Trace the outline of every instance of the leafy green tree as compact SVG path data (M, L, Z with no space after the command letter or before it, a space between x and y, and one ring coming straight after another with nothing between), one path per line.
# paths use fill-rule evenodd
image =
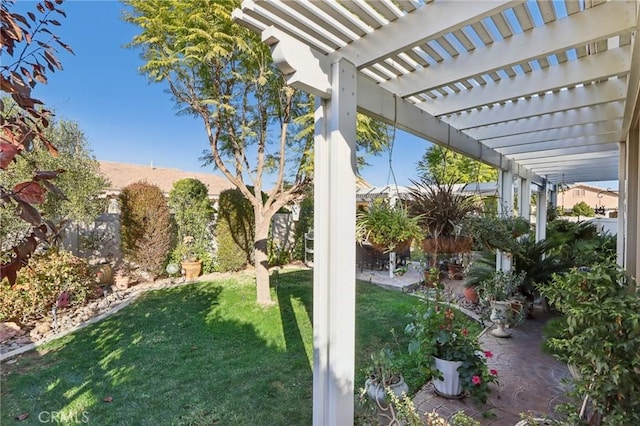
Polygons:
M595 216L595 213L593 208L589 206L586 202L582 201L580 202L575 204L572 209L572 215L575 216L580 216L591 217Z
M185 249L184 244L185 237L193 237L192 251L202 263L204 273L213 272L213 260L211 254L210 244L212 239L212 234L210 226L213 220L214 210L208 197L208 188L199 179L187 178L176 181L169 193L168 203L173 212L177 233L177 245L172 254L172 261L179 263L183 258Z
M418 161L417 168L420 174L437 180L441 182L449 182L453 181L462 183L483 182L492 182L497 180L497 169L473 159L438 145L431 145L425 152L422 158Z
M272 304L269 285L268 256L268 236L272 217L283 206L302 197L312 182L312 129L304 119L296 119L309 113L310 96L285 85L284 77L274 65L269 50L257 34L232 22L231 12L240 5L240 0L204 0L196 2L173 0L124 0L129 9L125 11L124 20L141 28L141 32L134 37L129 47L140 49L144 63L140 69L151 81L166 84L182 112L194 116L202 121L210 146L210 152L203 157L206 163L212 163L241 193L253 207L255 236L253 244L257 289L257 303L265 305ZM276 177L264 200L260 195L265 189L265 173L274 173ZM388 137L388 132L376 134L383 127L370 125L370 134L383 141ZM373 137L365 138L374 146Z
M90 223L106 208L106 201L102 195L108 187L108 181L100 174L98 162L89 150L86 139L77 123L63 120L58 122L52 121L44 133L50 142L56 146L58 155L52 157L46 147L37 141L33 143L31 149L16 157L10 173L0 173L0 186L12 187L31 178L35 164L46 170L56 171L57 175L55 188L45 181L43 185L51 190L45 193L40 208L41 216L51 222L59 229L63 228L62 224L70 221ZM16 243L29 232L29 227L19 219L19 212L12 209L0 209L0 238L3 242L3 248ZM4 105L12 105L12 100L3 99Z

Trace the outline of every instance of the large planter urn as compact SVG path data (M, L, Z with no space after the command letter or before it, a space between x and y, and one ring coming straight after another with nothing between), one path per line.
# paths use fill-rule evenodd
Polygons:
M196 261L183 261L181 264L182 268L184 271L186 281L192 281L197 279L200 274L202 270L202 262L198 260Z
M377 381L368 378L365 383L365 388L368 396L378 405L385 406L386 404L386 390L383 384ZM396 375L391 383L387 385L396 396L401 399L403 394L407 394L409 390L408 386L404 380L402 375Z
M458 397L462 395L462 385L459 374L458 369L464 363L461 361L449 361L434 357L435 363L435 367L441 372L443 379L441 380L435 378L432 380L437 394L445 397L454 398Z
M497 326L491 330L491 334L496 337L502 337L500 338L510 337L510 333L505 330L504 326L508 324L510 316L511 307L511 303L508 301L492 301L491 309L490 320Z

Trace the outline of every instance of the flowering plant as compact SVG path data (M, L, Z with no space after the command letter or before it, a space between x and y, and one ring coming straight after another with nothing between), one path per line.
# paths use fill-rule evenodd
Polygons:
M487 367L487 359L493 356L491 352L481 350L478 339L455 318L463 314L451 307L437 301L428 303L424 311L415 310L412 315L412 321L406 326L405 331L411 338L408 349L410 353L420 354L420 358L426 365L424 366L430 378L441 378L441 372L435 368L434 357L449 361L462 361L462 365L458 369L463 391L468 393L470 397L479 402L486 402L487 396L490 391L489 383L497 383L497 371Z

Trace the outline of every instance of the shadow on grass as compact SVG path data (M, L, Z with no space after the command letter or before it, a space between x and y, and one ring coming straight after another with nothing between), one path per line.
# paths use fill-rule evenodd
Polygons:
M206 282L149 293L127 308L105 320L44 346L42 355L33 352L23 357L13 366L3 366L1 424L11 424L20 413L29 413L29 418L19 424L38 424L45 422L106 425L111 424L160 425L170 424L271 425L311 424L311 372L304 342L305 334L311 334L310 319L301 329L296 323L309 313L310 294L297 293L293 286L282 286L279 290L286 302L279 308L261 309L254 304L254 286L230 282ZM272 332L282 324L283 334Z

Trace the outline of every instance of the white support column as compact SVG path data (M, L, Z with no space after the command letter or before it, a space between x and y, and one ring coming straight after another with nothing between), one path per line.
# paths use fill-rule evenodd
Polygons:
M542 188L538 190L537 195L536 223L536 241L543 241L546 237L546 226L548 217L547 216L548 193L547 184L545 183Z
M355 67L344 59L331 65L331 99L316 101L314 220L314 323L313 417L314 426L353 424L354 407L355 343L355 246L356 178L355 169L356 135L357 73Z
M518 212L519 216L524 218L530 223L531 209L530 207L531 203L531 186L532 182L531 179L519 178L518 199Z
M627 196L626 187L627 174L626 151L626 141L619 142L619 161L618 184L618 206L617 229L617 243L616 247L617 257L617 263L623 268L625 263L626 243L626 225L627 221L626 206L626 200Z
M500 196L499 199L499 209L498 214L504 217L513 217L514 195L513 174L511 170L507 171L502 170L498 172L498 188ZM508 271L511 270L511 256L500 251L496 252L496 270Z
M640 215L640 126L636 125L635 127L632 126L627 139L627 235L626 254L625 269L631 276L638 277L639 262L638 257L640 253L640 233L638 216Z

